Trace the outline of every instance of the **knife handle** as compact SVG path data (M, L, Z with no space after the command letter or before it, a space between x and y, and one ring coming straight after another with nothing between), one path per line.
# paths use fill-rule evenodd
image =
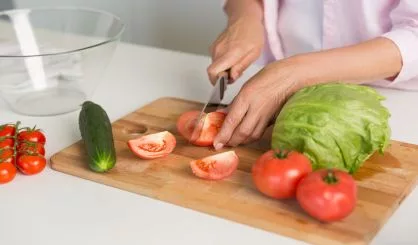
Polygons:
M224 77L222 76L227 77L225 78L229 81L231 78L231 68L230 68L226 70L222 72L221 71L218 75L218 79L220 77Z

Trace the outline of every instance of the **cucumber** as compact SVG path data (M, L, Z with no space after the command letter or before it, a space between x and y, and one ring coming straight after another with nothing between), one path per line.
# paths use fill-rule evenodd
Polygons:
M79 127L88 157L88 166L92 171L101 173L106 172L113 168L116 163L116 153L113 136L111 123L105 110L101 106L90 101L87 101L82 104L82 108L79 115Z

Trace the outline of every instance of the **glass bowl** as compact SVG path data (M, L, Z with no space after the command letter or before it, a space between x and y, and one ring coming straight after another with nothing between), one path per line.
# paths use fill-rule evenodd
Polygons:
M0 12L0 95L16 113L32 116L50 116L76 111L84 101L90 99L96 88L100 85L101 77L113 55L115 49L125 29L124 23L115 15L102 11L84 8L59 7L55 8L20 9Z

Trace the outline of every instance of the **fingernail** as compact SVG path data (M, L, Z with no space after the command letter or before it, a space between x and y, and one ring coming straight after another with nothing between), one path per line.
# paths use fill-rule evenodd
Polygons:
M214 147L216 149L214 150L219 150L223 148L224 145L221 143L216 143Z

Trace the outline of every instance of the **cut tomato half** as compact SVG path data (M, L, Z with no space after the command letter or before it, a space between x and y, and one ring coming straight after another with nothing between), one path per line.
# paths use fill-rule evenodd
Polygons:
M226 152L220 153L200 159L191 161L190 163L193 174L201 178L211 180L220 180L230 176L237 168L239 163L239 159L235 152L236 151L228 151Z
M176 145L176 140L173 134L167 131L161 132L147 135L134 139L128 141L128 145L130 149L134 154L143 159L153 159L167 156L169 154L173 151Z
M177 129L179 133L193 144L199 146L211 146L223 123L225 119L226 115L224 112L217 111L208 113L203 116L201 121L198 124L197 122L200 112L198 111L190 111L182 114L179 118L177 122ZM192 135L194 131L196 125L198 125L198 129L195 131L196 135Z

